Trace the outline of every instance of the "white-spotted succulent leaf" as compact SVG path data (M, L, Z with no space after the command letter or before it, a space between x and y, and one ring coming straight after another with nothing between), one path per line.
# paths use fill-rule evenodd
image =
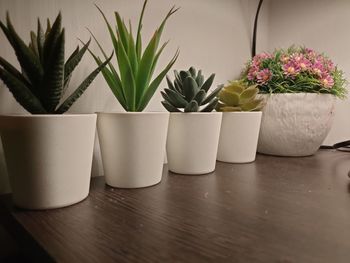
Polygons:
M192 67L187 71L174 71L175 78L173 83L168 76L166 77L168 88L166 88L160 93L164 99L162 102L163 106L170 112L210 112L214 110L218 102L217 95L221 89L221 87L216 88L215 90L210 93L208 92L214 80L215 74L213 74L205 81L200 69L197 73L196 68Z
M256 97L259 91L257 85L253 85L249 86L244 83L245 82L239 81L231 81L228 85L223 87L221 91L218 93L218 97L219 101L216 107L216 111L226 112L243 111L259 111L263 108L264 104L264 100Z

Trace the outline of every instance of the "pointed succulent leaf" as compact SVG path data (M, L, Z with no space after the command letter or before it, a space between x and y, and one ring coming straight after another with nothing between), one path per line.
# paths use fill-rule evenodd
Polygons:
M21 66L23 72L29 79L32 85L40 85L42 80L43 74L43 69L38 58L34 53L23 41L17 34L10 20L8 12L6 17L7 23L7 28L0 20L0 26L4 33L14 50L17 57L18 61Z
M90 33L94 39L98 46L106 61L107 59L108 61L108 57L106 53L97 39L93 33L88 29L87 29ZM115 76L116 79L120 84L121 82L119 75L115 69L112 63L110 62L109 61L108 65L111 71ZM96 57L89 49L89 53L95 58ZM115 48L115 53L116 53L118 49L116 45ZM85 44L82 40L81 43ZM124 93L123 91L123 96L125 97Z
M177 50L173 58L172 59L163 70L151 83L145 93L141 99L140 103L138 106L138 111L142 111L147 105L162 81L168 72L176 61L179 55L179 50Z
M240 96L236 93L231 92L227 90L222 90L219 95L220 99L225 105L230 106L238 106L240 101Z
M166 101L163 101L161 102L162 104L165 108L167 110L170 112L181 112L179 109L173 106Z
M145 0L143 5L139 20L138 25L136 41L136 47L138 62L141 60L142 52L142 40L141 36L142 22L144 15L145 10L148 0Z
M66 62L64 66L64 83L66 84L72 73L76 67L80 62L86 51L91 41L91 38L80 50L78 46L77 48L69 58Z
M129 40L129 34L127 30L126 26L124 22L120 16L118 12L115 12L115 17L117 24L118 36L120 37L119 41L123 46L125 50L128 50Z
M204 75L203 77L202 72L203 71L199 70L196 78L196 81L199 87L201 88L204 82Z
M189 104L185 107L184 112L198 112L199 107L198 103L194 100L191 100Z
M212 74L204 83L201 87L201 89L205 90L207 93L210 88L212 84L215 77L215 74Z
M191 77L191 76L190 72L182 70L182 72L181 70L179 74L180 78L180 83L181 83L183 84L187 77Z
M183 92L185 97L187 101L191 101L198 92L199 90L198 86L195 80L190 76L189 76L184 80L183 85Z
M183 108L187 106L188 102L178 93L170 89L165 89L164 91L168 96L170 100L169 102L174 106L178 108Z
M41 63L43 63L43 51L45 39L45 37L40 21L39 17L38 19L37 34L37 39L36 39L39 55Z
M257 95L259 91L258 88L254 87L250 87L246 89L240 94L240 97L241 103L244 103L249 101L256 97L256 95Z
M118 46L117 44L117 40L113 31L113 30L106 17L102 10L95 4L96 7L99 11L103 17L104 20L106 24L112 41L115 52L116 54L117 52L117 47L118 49L117 45Z
M261 110L263 101L262 99L255 99L257 100L252 100L246 103L241 105L242 110L245 111L254 111Z
M146 89L151 79L152 63L153 65L154 57L155 57L158 34L156 30L153 36L146 48L143 54L139 65L139 69L137 75L136 83L137 91L138 97L137 95L136 101L140 101L142 96L143 96L146 91Z
M222 89L222 86L218 86L210 95L206 97L202 103L202 105L204 105L212 101L218 94Z
M103 67L101 71L106 81L112 92L115 96L124 109L127 111L127 106L125 97L122 86L119 76L116 72L116 75L113 70L108 69L107 65L106 67ZM88 50L93 57L98 66L101 66L103 63L100 58L95 55L88 48ZM109 65L112 63L108 62L108 64ZM108 61L108 57L107 56L107 61Z
M61 98L62 93L63 89L64 79L64 59L65 33L64 28L55 42L50 59L46 61L46 71L44 77L43 87L46 87L43 91L44 96L41 101L48 112L54 112Z
M4 69L0 68L0 79L2 80L13 95L17 102L21 105L29 112L33 114L43 114L47 113L45 109L42 105L38 98L31 92L29 87L23 82L17 78L9 72Z
M37 38L36 34L32 31L30 33L31 40L30 44L32 48L33 53L40 59L40 56L38 47L37 42Z
M67 111L73 104L84 92L89 86L98 74L108 63L111 59L113 55L113 52L112 55L92 72L88 75L88 76L78 87L59 107L56 111L55 113L60 114L61 114Z
M218 100L219 99L215 98L200 111L202 112L210 112L214 110L218 102Z
M176 91L176 89L170 79L168 75L166 75L166 79L169 90L170 89L174 91Z
M27 86L30 86L30 84L17 69L4 59L5 58L0 57L0 66L2 66L6 71L10 73L15 77L22 82Z
M191 75L195 80L196 77L196 71L194 67L190 67L189 71Z
M202 105L203 100L204 100L207 93L203 90L201 90L195 95L194 100L197 101L198 105Z
M44 48L43 52L44 56L44 68L46 68L52 61L52 56L55 56L54 51L56 44L57 41L60 36L61 32L61 22L62 20L61 13L59 13L51 29L48 33L45 40L44 44Z
M120 76L124 94L125 94L125 98L128 106L128 111L136 111L136 103L137 85L135 79L134 73L132 70L131 64L124 47L121 42L118 42L118 49L117 58L120 72Z
M240 82L231 82L230 85L223 87L227 90L234 93L241 94L244 90L245 89Z
M178 82L181 87L182 85L182 79L180 73L176 70L174 70L175 80L176 81ZM187 75L186 76L187 78Z

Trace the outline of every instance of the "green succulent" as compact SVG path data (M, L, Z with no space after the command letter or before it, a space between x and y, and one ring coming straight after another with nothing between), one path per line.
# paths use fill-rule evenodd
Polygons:
M257 96L259 90L256 85L247 86L244 82L240 81L232 81L220 91L218 95L219 101L216 107L216 111L228 112L239 111L259 111L264 107L263 99L258 99Z
M117 11L115 12L116 24L116 33L112 28L101 9L97 7L104 19L112 41L117 58L117 64L119 71L117 71L111 62L101 71L109 87L121 105L126 111L137 112L143 111L147 105L167 73L178 58L179 52L178 50L165 68L153 80L152 77L159 58L162 52L168 43L167 41L158 49L162 32L168 18L178 10L173 7L167 14L160 25L155 32L143 52L142 49L142 40L141 31L144 12L147 4L147 0L145 0L139 20L136 38L136 42L133 34L130 20L128 28ZM105 52L101 45L90 31L105 58L107 57ZM101 59L96 55L90 52L98 65L102 64Z
M17 34L10 20L9 14L7 12L6 21L6 25L0 21L1 28L14 50L21 68L21 72L0 56L0 79L2 80L18 102L29 112L33 114L61 114L67 111L72 105L83 93L101 70L108 62L111 58L109 58L91 73L77 88L69 97L60 104L60 102L68 86L73 71L81 60L88 47L90 41L80 50L78 46L64 64L64 53L65 39L64 28L61 30L61 14L59 13L51 28L50 20L47 20L47 26L45 34L38 18L37 33L30 32L31 39L28 47L25 43Z
M171 81L168 76L166 77L168 86L169 87L164 89L161 94L164 99L162 102L163 106L170 112L182 112L182 108L184 112L210 112L216 107L218 100L217 95L221 89L221 87L219 87L212 92L208 96L208 92L214 80L215 74L213 74L205 81L200 69L197 74L195 68L191 67L188 71L174 71L175 79L173 83ZM202 105L205 108L201 108Z

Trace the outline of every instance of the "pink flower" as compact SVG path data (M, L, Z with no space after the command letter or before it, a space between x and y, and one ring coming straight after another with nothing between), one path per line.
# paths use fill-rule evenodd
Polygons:
M252 64L258 67L260 66L262 61L266 59L268 59L274 57L270 54L266 53L260 53L253 57L252 62Z
M271 79L272 75L271 71L268 69L264 69L262 70L261 70L257 73L256 78L257 78L257 82L260 84L264 84L268 82Z
M320 77L325 73L325 69L323 63L318 60L312 65L311 70L311 72L314 74L319 76Z
M280 58L281 62L286 63L288 63L290 59L290 57L288 55L284 54L283 55L282 54Z
M295 76L300 72L301 68L296 64L292 62L287 62L289 63L284 64L282 67L283 70L285 75L288 76L294 77Z
M326 88L332 88L334 84L334 80L332 76L328 74L324 75L323 75L320 81L321 81L321 84Z
M248 72L247 78L249 78L247 79L251 81L255 80L256 77L259 70L259 67L253 64L250 68Z

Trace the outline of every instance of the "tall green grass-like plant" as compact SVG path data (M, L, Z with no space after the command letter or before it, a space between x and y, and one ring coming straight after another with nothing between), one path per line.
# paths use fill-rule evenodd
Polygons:
M78 46L65 63L65 35L64 28L61 29L61 15L60 12L52 26L48 19L45 33L38 18L37 32L31 31L30 34L31 39L28 45L18 36L10 20L9 14L7 12L6 25L0 21L0 27L10 43L14 50L22 70L19 71L2 57L0 57L0 79L2 80L18 102L29 112L33 114L61 114L67 111L77 99L81 96L101 70L108 63L112 56L98 66L75 90L64 102L60 102L68 86L73 71L79 63L88 48L90 41L81 49Z
M136 41L133 35L132 27L130 20L128 27L124 22L118 12L115 12L116 26L116 33L113 29L102 10L97 6L106 24L113 44L117 59L118 73L112 63L108 63L108 67L102 68L102 73L108 85L115 96L125 110L132 112L139 112L143 111L166 75L177 59L179 54L178 50L165 68L153 80L152 77L159 58L161 54L168 42L166 42L159 47L162 32L165 25L170 16L179 9L171 8L162 22L155 32L144 50L142 50L142 38L141 33L143 16L148 1L145 0L143 6L139 20L136 36ZM106 53L94 35L90 32L97 43L104 57L107 57ZM90 52L98 65L103 65L100 57Z

